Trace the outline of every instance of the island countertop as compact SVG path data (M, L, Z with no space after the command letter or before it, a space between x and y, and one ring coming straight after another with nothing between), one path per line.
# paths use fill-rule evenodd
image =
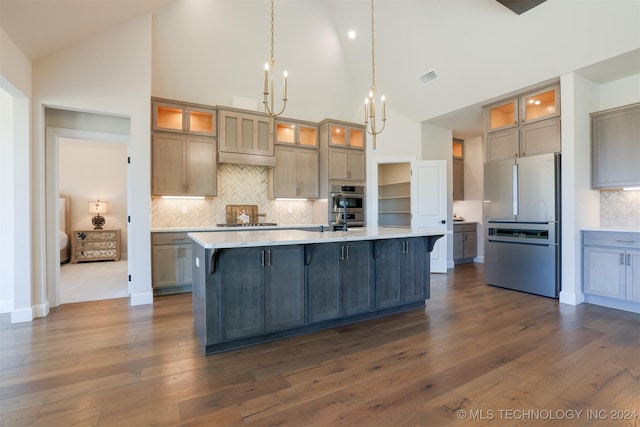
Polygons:
M432 236L442 236L451 232L433 228L399 228L370 226L359 228L352 228L347 231L327 231L323 232L315 231L287 230L257 230L241 231L230 233L204 232L189 232L188 236L195 242L206 249L214 249L248 247L308 244L352 241L402 238Z

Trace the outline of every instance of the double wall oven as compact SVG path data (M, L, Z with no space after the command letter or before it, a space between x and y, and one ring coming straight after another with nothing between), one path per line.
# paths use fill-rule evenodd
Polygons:
M345 185L337 184L332 184L330 188L328 204L329 204L329 224L332 226L338 226L343 224L344 211L345 205L348 226L353 227L363 227L365 224L365 203L364 196L365 190L364 186Z

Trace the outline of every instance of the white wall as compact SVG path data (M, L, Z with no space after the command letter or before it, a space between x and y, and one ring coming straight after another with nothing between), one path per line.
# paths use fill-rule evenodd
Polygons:
M366 174L367 184L366 188L367 220L369 225L377 225L377 162L389 162L393 161L404 162L409 162L420 158L421 148L421 133L420 124L408 119L400 113L388 108L387 113L388 120L384 131L376 137L376 147L374 151L372 136L367 134L366 150L367 159ZM364 104L363 106L362 117L360 121L364 120Z
M257 100L262 111L264 64L270 57L270 9L267 1L204 1L174 2L163 8L154 15L153 36L153 77L152 92L154 96L212 105L232 105L234 96ZM343 120L351 120L366 94L353 92L355 85L345 61L343 49L324 2L282 2L275 5L275 42L274 50L276 75L280 75L285 69L289 72L287 106L284 116L319 122L326 117ZM276 79L276 108L281 105L282 83Z
M144 16L125 23L71 48L61 51L34 64L34 113L33 176L35 181L33 194L34 212L33 230L36 237L34 244L34 263L37 267L34 290L34 304L46 304L45 276L44 267L46 259L44 233L45 169L44 106L125 116L131 119L131 132L126 149L132 161L128 168L128 213L132 219L128 232L128 249L129 271L132 277L131 288L131 305L152 303L150 243L150 133L151 61L151 16Z
M100 199L108 202L109 213L103 215L106 221L104 229L121 229L121 252L124 256L127 252L127 228L126 224L127 208L126 192L127 188L126 144L59 138L59 192L71 195L71 213L70 217L72 230L84 230L94 228L91 222L93 215L88 212L88 202Z
M447 164L447 173L446 177L447 183L447 208L446 212L447 228L450 232L447 236L447 262L448 268L453 268L453 238L452 233L453 227L453 223L451 219L453 214L452 199L453 188L452 177L453 172L452 167L452 148L453 134L452 130L438 127L427 124L422 124L421 128L422 132L421 139L421 160L446 160Z
M640 74L599 85L576 73L570 73L561 77L562 145L562 266L562 289L559 301L570 304L578 304L585 300L582 290L582 251L580 229L587 227L600 227L600 196L599 191L591 189L590 113L640 101Z
M464 200L456 201L452 201L452 212L468 221L474 221L478 223L477 228L477 255L474 261L479 262L484 262L484 236L483 213L484 175L484 167L486 148L483 137L476 137L464 140L463 145L464 171Z
M33 317L32 304L32 276L31 239L32 234L30 196L31 192L30 157L30 112L32 71L31 64L1 28L0 31L0 87L7 92L12 99L11 104L2 104L11 110L10 125L3 118L0 126L8 125L0 137L1 150L3 154L0 158L0 167L4 171L0 185L0 199L6 201L10 208L2 216L2 223L7 233L3 235L3 241L11 242L12 247L5 246L11 253L2 263L3 277L0 281L4 300L3 304L4 308L11 311L11 322L31 321Z

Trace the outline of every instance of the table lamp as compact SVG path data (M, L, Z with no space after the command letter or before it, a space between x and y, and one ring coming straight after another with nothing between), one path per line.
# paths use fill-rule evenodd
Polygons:
M108 202L104 201L96 200L98 201L93 201L89 202L89 213L96 214L92 219L92 224L94 225L94 229L102 229L102 227L105 223L105 218L99 214L104 214L108 212Z

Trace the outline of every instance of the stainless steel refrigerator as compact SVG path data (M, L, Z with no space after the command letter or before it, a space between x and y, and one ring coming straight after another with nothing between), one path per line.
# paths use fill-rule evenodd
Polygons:
M552 153L513 159L488 162L484 167L484 183L485 249L485 281L491 285L556 298L560 289L560 153Z

